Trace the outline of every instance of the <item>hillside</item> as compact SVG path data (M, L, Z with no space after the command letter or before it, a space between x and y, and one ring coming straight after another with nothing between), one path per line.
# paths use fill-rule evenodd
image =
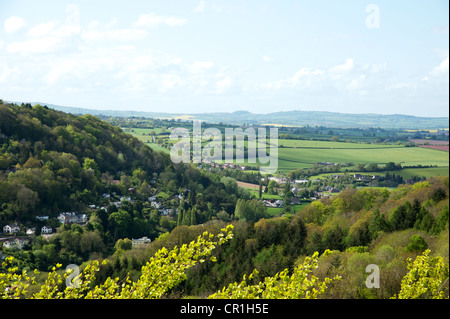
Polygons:
M5 225L18 225L19 231L16 235L30 241L22 258L25 265L46 269L57 262L64 264L79 263L93 256L108 256L114 252L114 246L119 239L147 237L153 240L177 226L177 213L186 215L185 225L202 223L212 218L220 211L233 212L238 197L248 198L250 194L235 187L226 191L220 177L205 173L186 165L174 165L168 155L153 151L137 139L117 128L91 115L76 116L47 108L40 105L30 106L24 105L0 104L0 233ZM87 219L83 222L61 225L60 214L66 212L85 214ZM51 228L49 240L40 237L43 225ZM1 234L7 236L0 239L7 240L14 237L7 234ZM32 231L31 238L26 231Z
M189 243L206 231L216 234L229 223L234 224L233 239L212 251L212 259L189 268L169 290L161 292L164 297L175 298L192 296L203 297L213 293L230 283L237 282L257 268L258 274L255 280L262 280L283 270L291 271L309 256L331 250L331 254L318 259L320 266L314 273L321 281L326 277L340 276L341 280L330 286L322 296L326 298L389 298L400 292L401 280L407 272L407 258L419 256L428 248L432 257L441 257L448 264L449 177L438 177L390 190L383 188L367 188L360 190L350 187L333 197L326 196L296 211L287 210L284 214L271 218L266 206L248 191L239 187L235 179L182 164L174 166L168 155L153 151L136 138L91 115L76 116L38 105L0 104L0 229L4 230L0 240L5 244L16 238L29 242L21 249L2 247L1 255L14 256L19 273L22 269L50 270L56 265L82 264L88 260L107 259L111 262L100 267L94 283L101 284L111 278L138 280L145 271L144 265L161 248L171 249ZM368 264L377 264L382 272L381 289L371 289L364 286ZM78 212L87 215L86 221L68 223L57 220L61 212ZM146 236L152 241L140 249L133 247L132 240ZM5 232L6 225L19 227L20 231L12 234ZM440 289L448 297L448 280ZM53 228L53 232L42 234L43 226ZM448 265L444 272L448 279ZM33 234L24 231L35 229Z
M449 239L449 177L441 177L410 185L403 185L393 190L381 189L370 189L358 190L350 188L335 196L321 199L302 209L292 216L288 215L253 222L233 221L234 235L230 243L215 250L213 255L218 262L205 262L187 270L187 278L168 294L173 298L188 296L205 297L232 283L241 281L244 275L249 275L257 268L258 274L254 282L262 280L267 276L273 276L284 269L292 270L315 252L322 253L329 248L332 253L319 259L319 267L314 273L321 281L326 277L341 276L340 280L329 287L322 298L344 299L389 298L399 293L402 278L407 272L407 259L416 257L429 248L433 257L443 257L447 265L448 279ZM203 225L187 227L182 225L153 243L146 250L129 250L118 256L116 261L102 268L99 277L106 280L107 274L119 275L120 270L112 266L127 260L137 260L136 264L142 264L163 247L173 248L188 243L205 231L216 233L226 224L221 221L212 221ZM380 289L370 289L365 284L367 274L366 267L371 264L380 268ZM440 289L448 296L448 280ZM132 274L137 275L138 268L134 268Z
M360 114L351 114L335 112L311 111L304 111L300 110L262 114L257 114L246 111L207 113L196 114L192 113L176 113L129 111L121 110L99 110L83 108L78 108L40 103L54 109L74 114L85 114L127 117L166 118L196 119L211 123L250 124L256 125L265 124L269 124L295 126L319 126L349 128L360 127L358 128L377 127L387 129L391 128L400 129L440 129L449 128L449 117L419 117L410 115L394 114L387 115L370 113Z

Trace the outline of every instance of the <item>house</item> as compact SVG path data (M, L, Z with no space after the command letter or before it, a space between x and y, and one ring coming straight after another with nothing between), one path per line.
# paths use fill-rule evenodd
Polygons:
M9 239L3 242L3 246L6 248L11 249L22 249L22 248L30 243L30 240L26 238L11 238L13 239Z
M18 225L14 224L8 224L3 227L3 232L6 233L18 233L20 231L20 227Z
M354 174L354 179L360 181L365 181L370 180L373 178L366 175L358 174Z
M144 247L150 244L152 240L146 237L141 237L143 238L136 239L132 239L132 246L133 248L137 248Z
M27 229L26 234L29 235L34 235L35 233L35 228L34 227L32 228Z
M275 202L276 206L280 208L283 207L283 200L276 200Z
M59 214L58 219L61 223L66 224L74 224L72 223L81 224L85 224L87 221L87 216L88 215L79 213L73 212L65 212Z
M44 215L40 216L36 216L36 219L40 221L48 220L49 218L49 216L47 215Z
M152 202L151 203L151 207L156 208L154 209L159 209L161 207L161 203L154 201Z
M41 234L52 234L52 228L53 227L46 225L42 227L41 230Z

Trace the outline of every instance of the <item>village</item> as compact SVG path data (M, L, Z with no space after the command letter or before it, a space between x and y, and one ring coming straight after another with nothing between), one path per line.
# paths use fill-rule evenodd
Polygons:
M330 174L321 178L314 178L290 179L283 175L262 177L262 181L265 185L265 192L268 192L267 187L270 183L276 189L270 191L274 194L284 195L287 183L291 194L288 198L279 196L259 199L267 208L282 209L288 206L294 206L311 202L318 199L340 193L343 188L352 185L372 186L376 183L384 180L385 176L377 175L356 173ZM46 239L56 235L55 222L52 223L53 227L47 223L51 217L47 215L39 215L35 217L37 223L28 225L8 224L4 226L0 235L0 242L5 249L23 249L32 244L33 239L38 235L42 235ZM86 207L86 212L60 212L56 218L60 225L68 225L77 224L84 227L89 220L89 213L99 209L108 212L108 206L113 206L120 210L124 201L134 203L136 199L136 188L129 187L125 196L119 196L114 192L102 194L103 204L92 203ZM175 220L178 213L178 203L185 198L183 194L176 194L169 198L156 191L156 194L147 198L147 206L151 209L156 210L160 216L165 216ZM250 175L254 167L229 163L217 163L204 161L197 168L208 170L214 169L228 172L237 171L247 171ZM144 237L132 239L132 248L144 247L150 243L151 239ZM332 166L337 163L321 162L317 165ZM120 180L113 180L111 184L119 184ZM405 179L405 183L410 184L415 181Z

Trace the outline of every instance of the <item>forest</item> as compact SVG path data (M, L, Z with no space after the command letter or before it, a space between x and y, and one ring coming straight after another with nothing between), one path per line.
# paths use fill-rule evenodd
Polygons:
M28 249L9 252L17 255L25 266L42 270L50 269L57 261L63 264L80 263L95 257L104 257L114 253L116 242L120 239L146 236L153 239L177 226L177 212L181 209L180 216L186 211L194 215L188 224L202 223L215 217L220 212L233 213L238 198L250 199L250 194L226 178L200 171L188 165L177 165L172 163L168 155L154 151L120 129L89 115L77 116L52 110L42 105L14 105L0 104L0 227L10 224L18 224L22 229L34 227L38 236L42 226L47 225L58 231L56 236L48 238L37 236ZM57 218L61 212L84 212L90 217L86 225L61 225ZM170 210L170 214L164 215L152 206L148 199L153 196ZM48 220L40 221L38 216L48 216ZM25 237L25 230L17 234Z
M319 266L315 273L321 279L332 276L340 275L341 280L330 286L323 298L365 299L370 298L390 298L399 292L402 278L407 272L407 259L418 256L427 249L431 249L432 257L445 257L448 272L448 222L449 218L448 201L448 177L433 179L411 185L404 185L395 190L371 189L359 190L349 189L333 197L319 200L304 208L291 217L262 218L255 222L234 221L234 236L230 243L216 249L213 254L217 262L206 262L195 266L188 270L186 279L170 292L171 297L191 296L205 297L224 286L240 280L243 276L251 274L255 268L259 271L256 281L276 274L285 269L292 270L315 252L323 253L327 250L331 250L331 254L319 258ZM138 277L141 264L162 247L171 247L188 243L193 240L205 230L216 233L226 224L222 221L212 221L200 226L181 226L154 242L146 250L126 250L116 255L116 266L126 264L130 272ZM381 270L381 289L370 289L365 286L365 267L370 264L377 264ZM100 275L120 275L113 262L100 271ZM443 289L448 297L448 281Z
M443 260L442 283L437 289L440 297L448 297L449 177L436 177L392 189L380 188L348 188L336 195L315 201L293 214L270 218L265 207L247 190L238 187L235 179L182 164L173 164L167 154L154 151L120 129L89 115L78 116L52 110L42 105L16 105L0 103L0 227L14 223L23 228L48 224L57 231L51 236L42 236L38 231L29 246L22 250L2 248L2 253L16 268L10 268L3 262L0 274L12 269L17 279L24 269L31 273L36 269L40 272L24 297L45 297L45 291L64 271L55 269L71 264L80 265L90 282L81 295L107 294L105 290L90 290L94 285L120 292L119 282L133 287L145 284L145 278L150 282L149 268L162 273L179 266L179 277L154 296L168 298L207 297L227 286L232 296L234 284L248 277L247 285L258 285L273 278L294 280L299 269L311 262L318 266L311 273L327 285L320 294L321 298L363 299L370 298L390 298L402 293L402 281L408 273L409 259L430 258L430 264L435 265ZM89 216L87 224L61 225L57 218L59 213L68 211L84 212ZM370 264L379 265L381 274L379 290L365 286L366 268ZM151 238L152 242L145 248L132 248L131 239L143 236ZM221 238L216 245L206 239L200 240L206 232ZM162 213L153 203L164 205L170 212ZM35 218L44 215L50 217L45 222ZM184 256L182 262L173 264L177 256ZM432 297L425 292L415 296L422 298ZM221 234L222 229L228 229L227 235Z

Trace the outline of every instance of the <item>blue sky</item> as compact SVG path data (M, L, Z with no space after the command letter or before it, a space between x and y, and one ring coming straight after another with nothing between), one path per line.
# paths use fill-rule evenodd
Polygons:
M5 100L34 101L86 108L194 113L245 110L257 113L294 110L314 110L355 113L409 114L421 116L448 116L449 94L449 3L445 0L417 1L352 0L338 1L211 0L119 1L50 1L0 0L0 98Z

